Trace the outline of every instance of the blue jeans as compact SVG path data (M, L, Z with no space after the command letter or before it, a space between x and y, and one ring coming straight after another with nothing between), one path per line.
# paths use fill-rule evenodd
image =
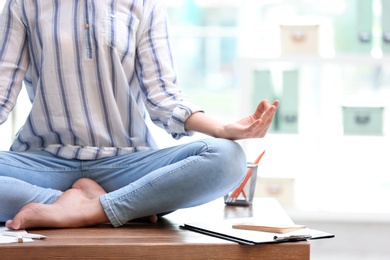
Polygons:
M141 152L89 161L64 159L43 151L33 151L20 153L10 152L0 152L0 223L10 219L25 205L32 202L51 204L55 202L62 192L70 188L74 182L81 178L89 178L97 182L108 193L100 197L100 201L107 216L113 226L120 226L130 220L138 218L203 204L223 196L235 188L243 180L246 170L246 160L245 155L239 144L233 141L215 138L210 138L168 148Z

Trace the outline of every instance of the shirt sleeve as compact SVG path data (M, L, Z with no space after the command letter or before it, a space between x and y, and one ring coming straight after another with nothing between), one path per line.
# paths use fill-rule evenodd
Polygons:
M144 102L152 121L156 124L162 127L176 139L193 134L192 132L187 132L184 127L185 120L191 115L196 112L203 111L201 107L191 101L179 88L177 81L177 77L174 65L173 53L170 45L166 11L162 1L149 1L151 4L145 7L143 19L140 22L139 30L137 34L137 45L136 72L140 83L140 87L144 97Z
M4 123L7 119L9 114L15 106L17 97L21 89L23 80L28 66L28 57L26 35L26 28L21 18L20 8L15 0L8 0L5 5L0 17L0 124Z

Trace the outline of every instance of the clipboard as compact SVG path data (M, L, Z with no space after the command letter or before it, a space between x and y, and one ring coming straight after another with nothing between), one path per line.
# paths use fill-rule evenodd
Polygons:
M290 232L280 234L282 233L267 232L254 230L234 229L233 224L241 222L237 219L232 220L226 220L218 222L208 222L188 223L180 226L181 229L188 230L222 239L244 245L251 245L268 244L277 243L294 242L330 238L336 237L335 235L327 232L308 228L304 228Z

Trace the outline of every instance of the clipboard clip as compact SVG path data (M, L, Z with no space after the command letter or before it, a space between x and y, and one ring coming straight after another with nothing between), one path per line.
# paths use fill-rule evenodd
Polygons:
M287 242L300 241L304 240L309 239L313 236L310 235L292 235L288 236L274 236L274 241L277 242Z

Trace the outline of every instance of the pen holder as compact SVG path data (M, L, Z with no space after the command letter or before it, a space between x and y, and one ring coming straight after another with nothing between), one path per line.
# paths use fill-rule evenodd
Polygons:
M254 196L255 189L256 185L257 174L258 164L252 164L248 163L247 166L247 173L242 183L231 192L223 197L226 205L237 206L250 206L252 203Z

